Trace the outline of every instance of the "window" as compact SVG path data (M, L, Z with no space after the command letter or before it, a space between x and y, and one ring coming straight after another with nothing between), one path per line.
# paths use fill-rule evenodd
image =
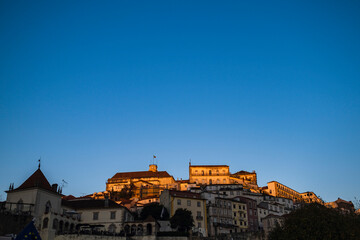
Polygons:
M187 206L191 206L191 200L187 200Z
M236 217L236 212L234 212L234 217Z
M201 222L198 222L198 228L201 228Z
M23 201L21 198L17 203L17 210L19 211L23 211Z
M201 211L197 211L197 216L200 217L201 217Z
M99 212L93 212L93 220L98 220L99 214Z
M55 218L53 221L53 229L57 229L58 227L58 220Z
M178 199L177 201L177 205L181 205L181 199Z
M116 211L111 211L110 214L110 219L115 219L116 217Z
M201 202L199 200L197 203L197 207L201 207Z
M210 169L209 171L209 175L212 175L212 171Z
M48 224L49 220L50 219L46 218L43 220L43 229L48 228Z

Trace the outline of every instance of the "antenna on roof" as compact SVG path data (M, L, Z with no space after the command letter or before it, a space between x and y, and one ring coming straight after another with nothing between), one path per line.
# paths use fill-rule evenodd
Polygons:
M41 160L41 156L38 161L38 169L40 169Z
M63 188L65 184L69 184L63 179L62 178L61 190Z
M189 158L189 166L191 166L191 158Z

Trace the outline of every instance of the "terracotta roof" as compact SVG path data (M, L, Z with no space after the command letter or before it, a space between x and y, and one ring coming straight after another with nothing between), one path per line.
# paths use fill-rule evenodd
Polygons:
M169 190L169 193L171 196L185 198L191 198L202 199L200 194L199 193L195 193L187 191L181 191Z
M189 180L176 180L177 183L189 183Z
M68 196L63 196L62 199L67 200L71 200L76 199L76 197L72 195L66 195Z
M227 165L190 165L190 167L230 167Z
M255 174L255 173L242 170L240 171L239 171L231 175L242 174Z
M108 202L108 207L105 207L105 201L107 200L101 199L103 200L93 199L78 199L68 200L62 199L62 205L69 207L75 210L86 209L94 209L113 208L122 208L124 207L120 205L109 199Z
M132 178L149 178L153 177L157 178L161 178L172 177L165 171L159 171L155 172L151 171L140 171L136 172L123 172L117 173L110 179Z
M49 191L56 192L56 190L54 191L53 190L50 184L40 169L37 169L24 183L14 190L20 190L37 187L38 188L49 190Z

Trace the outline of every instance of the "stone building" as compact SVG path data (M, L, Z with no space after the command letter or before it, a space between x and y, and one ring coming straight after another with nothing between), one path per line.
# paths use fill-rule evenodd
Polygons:
M247 208L247 204L243 202L236 200L232 199L232 203L233 209L232 207L233 217L233 222L235 226L235 232L246 232L248 228L248 223Z
M206 204L206 200L198 193L184 191L164 190L160 196L160 204L164 205L171 218L175 214L176 210L182 208L191 211L194 221L194 225L193 232L199 232L203 236L207 236L208 232L207 225Z
M325 206L329 208L334 208L339 210L343 212L344 213L353 213L355 212L355 208L353 203L351 201L347 201L340 198L339 197L336 201L325 203Z
M232 199L240 202L246 204L247 213L248 227L248 231L255 232L257 232L259 229L258 214L257 205L257 201L253 199L245 197L240 196L236 197L235 197Z
M324 201L317 196L314 192L303 192L305 193L301 193L302 198L305 203L318 203L323 205L324 203Z
M255 171L251 172L244 171L242 170L230 175L230 178L233 183L237 183L245 185L253 186L257 186L257 175Z
M139 199L146 198L152 196L160 196L161 191L164 189L177 189L177 184L173 177L165 171L158 171L156 164L151 164L148 171L128 172L121 172L117 173L111 178L107 180L106 187L106 192L110 193L111 198L116 201L121 198L125 197L121 195L126 189L132 192L132 196ZM124 196L129 197L131 196Z
M301 202L303 201L302 197L300 193L280 183L276 181L272 181L267 183L267 188L264 189L264 192L272 196L279 197L287 198L291 199L295 202Z
M229 166L225 165L189 165L189 182L191 183L195 183L198 185L202 185L223 184L229 184L230 182L230 178Z

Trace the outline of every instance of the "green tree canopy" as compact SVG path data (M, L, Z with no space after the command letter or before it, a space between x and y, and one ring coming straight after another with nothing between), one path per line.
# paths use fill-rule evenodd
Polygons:
M145 219L150 215L156 219L156 220L165 219L169 219L169 215L165 207L162 205L158 203L152 203L145 205L140 214L140 219Z
M172 228L176 228L180 231L183 232L187 232L194 226L194 222L191 211L184 209L181 208L176 210L175 214L171 217L170 221L171 225Z
M360 239L360 216L353 214L344 214L335 209L330 209L316 203L305 205L289 214L285 216L284 222L281 226L277 226L269 235L269 240L290 240L294 239L301 240L310 240L314 239L319 240L345 239L354 240Z

